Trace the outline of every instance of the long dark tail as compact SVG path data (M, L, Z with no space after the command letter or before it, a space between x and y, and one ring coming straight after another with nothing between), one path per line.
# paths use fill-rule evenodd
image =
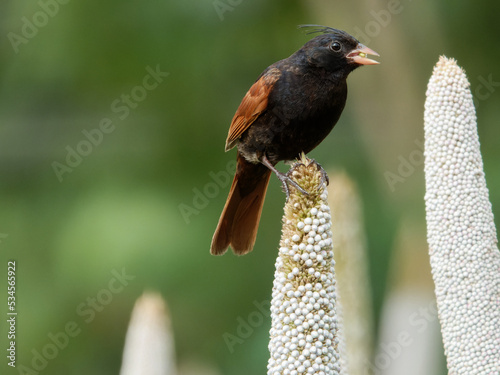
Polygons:
M236 255L243 255L252 251L255 241L258 229L259 222L271 172L267 167L261 164L254 164L247 162L238 152L236 173L225 205L213 237L211 247L211 254L216 255L220 255L224 254L230 245L233 250Z

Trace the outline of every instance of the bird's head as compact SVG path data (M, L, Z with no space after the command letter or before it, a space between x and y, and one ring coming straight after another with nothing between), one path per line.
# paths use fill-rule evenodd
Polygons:
M347 74L351 71L362 65L372 65L380 63L367 57L367 55L371 55L380 56L376 52L365 46L352 36L344 31L328 27L316 25L301 25L300 28L312 28L306 33L321 33L322 35L317 36L305 44L302 48L303 53L305 53L308 62L314 66L323 68L329 71L343 70Z

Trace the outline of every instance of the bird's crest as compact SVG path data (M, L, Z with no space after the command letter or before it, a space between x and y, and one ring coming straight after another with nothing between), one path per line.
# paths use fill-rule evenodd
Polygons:
M317 33L326 34L343 34L341 35L347 34L341 30L326 26L313 24L304 24L302 25L298 25L299 30L300 29L309 29L304 32L307 34L313 34Z

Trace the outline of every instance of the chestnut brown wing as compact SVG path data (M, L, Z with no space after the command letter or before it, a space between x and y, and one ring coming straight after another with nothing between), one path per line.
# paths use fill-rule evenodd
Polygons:
M236 112L232 120L226 142L225 150L227 151L234 147L242 134L259 116L267 108L268 102L268 97L274 85L279 78L281 74L280 70L276 68L271 68L262 75L252 86L246 94Z

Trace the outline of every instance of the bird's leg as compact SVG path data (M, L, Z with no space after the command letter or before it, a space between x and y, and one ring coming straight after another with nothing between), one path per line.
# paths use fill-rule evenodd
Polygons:
M281 181L288 200L290 194L290 190L289 189L288 184L291 184L293 186L303 194L305 195L309 195L307 191L305 190L299 185L291 178L287 175L282 173L275 168L273 164L269 161L266 155L264 154L261 161L265 166L275 173L279 180Z

